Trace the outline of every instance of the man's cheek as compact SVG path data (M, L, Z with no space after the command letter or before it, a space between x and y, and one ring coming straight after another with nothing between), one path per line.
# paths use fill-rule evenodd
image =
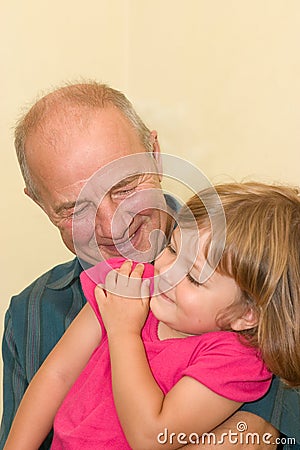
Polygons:
M85 219L85 220L78 221L74 220L70 228L66 231L70 236L74 243L74 246L79 248L83 245L84 245L88 244L95 234L95 222L89 219Z

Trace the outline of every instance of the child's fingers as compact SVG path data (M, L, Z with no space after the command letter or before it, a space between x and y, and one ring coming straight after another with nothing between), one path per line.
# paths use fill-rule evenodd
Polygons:
M118 274L116 270L111 270L107 275L105 279L105 288L109 291L115 290L116 285L117 281L117 278Z
M138 263L134 268L131 273L130 276L132 278L141 278L144 271L144 265L142 263Z
M126 260L120 267L117 271L120 274L124 275L129 276L131 271L132 265L132 261L130 260Z
M142 277L144 270L144 265L141 263L136 264L132 270L132 261L128 260L123 263L119 269L110 271L106 277L105 284L105 288L107 292L121 296L132 298L140 298L141 294ZM142 296L146 298L149 297L149 285L148 288L146 283L143 289L143 294Z
M116 290L121 294L119 295L124 295L125 290L128 286L130 274L132 266L132 261L128 260L123 263L119 269L117 269L116 284Z

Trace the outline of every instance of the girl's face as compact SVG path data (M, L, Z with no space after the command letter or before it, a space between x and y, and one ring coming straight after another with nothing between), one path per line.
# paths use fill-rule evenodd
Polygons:
M179 256L180 244L180 232L177 228L173 233L170 244L166 248L155 263L155 269L159 276L159 290L164 285L164 292L152 297L150 305L151 309L156 318L173 330L175 330L181 334L201 334L207 332L216 331L220 329L216 322L217 315L234 301L241 293L240 289L234 279L214 271L210 277L202 283L199 283L200 274L205 262L204 251L204 246L208 235L207 231L200 235L199 246L199 251L189 272L180 281L175 284L170 281L170 268ZM186 254L180 255L181 260L188 262L189 256L193 253L191 248L184 248ZM166 280L169 286L166 291ZM192 239L191 245L196 240Z

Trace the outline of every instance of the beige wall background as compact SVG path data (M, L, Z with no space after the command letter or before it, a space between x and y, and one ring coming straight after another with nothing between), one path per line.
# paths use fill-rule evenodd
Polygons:
M20 291L39 275L55 264L69 259L73 256L63 247L58 232L38 208L23 193L23 184L14 154L12 129L24 106L30 104L38 95L63 82L91 78L108 83L126 93L150 128L158 129L162 150L188 159L200 168L213 181L247 178L299 184L300 112L300 1L293 0L188 0L184 3L180 0L86 0L80 3L69 0L9 0L0 4L0 92L1 224L1 268L0 305L1 327L11 295Z

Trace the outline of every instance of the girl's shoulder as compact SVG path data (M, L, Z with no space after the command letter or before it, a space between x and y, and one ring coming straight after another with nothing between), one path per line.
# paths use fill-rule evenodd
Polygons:
M182 375L194 378L217 393L235 401L242 402L254 401L266 393L271 383L272 375L264 363L258 349L249 345L242 336L234 332L226 331L206 333L200 336L194 337L198 342L194 349L193 356L188 367L187 366Z

